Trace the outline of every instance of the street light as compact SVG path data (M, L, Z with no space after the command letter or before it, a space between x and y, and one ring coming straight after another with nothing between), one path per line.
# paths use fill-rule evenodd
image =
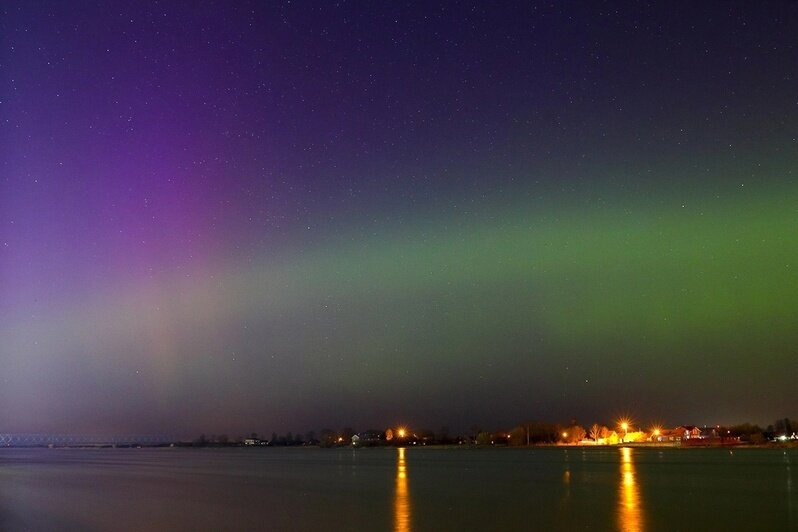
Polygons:
M620 423L620 428L624 431L624 435L623 442L625 442L628 432L629 427L629 423L627 419L622 419Z

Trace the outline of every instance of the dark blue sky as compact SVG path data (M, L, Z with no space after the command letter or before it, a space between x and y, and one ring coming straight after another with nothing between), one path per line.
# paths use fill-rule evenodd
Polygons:
M789 415L797 359L791 318L796 312L795 168L798 121L798 7L786 2L395 3L388 5L344 2L128 3L14 2L4 4L0 24L0 352L0 429L24 431L277 431L347 425L501 426L529 418L607 421L622 412L644 419L691 423L758 421Z

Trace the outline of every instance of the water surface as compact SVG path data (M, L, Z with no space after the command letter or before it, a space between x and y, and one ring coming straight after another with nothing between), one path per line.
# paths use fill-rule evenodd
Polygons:
M160 449L0 449L0 530L137 530L375 530L398 531L425 530L692 530L798 530L798 449L661 449L615 448L450 449L418 448L334 449L164 448Z

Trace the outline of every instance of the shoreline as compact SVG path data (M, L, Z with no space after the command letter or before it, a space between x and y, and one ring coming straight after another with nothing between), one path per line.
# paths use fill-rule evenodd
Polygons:
M798 442L784 442L757 444L738 443L730 444L698 444L684 445L669 443L651 443L629 442L630 443L607 445L548 444L534 444L526 446L492 445L473 445L441 444L419 445L381 445L359 446L346 445L326 447L317 445L289 446L250 446L241 444L219 445L208 445L202 446L180 443L160 445L78 445L50 446L0 446L0 450L22 449L73 450L79 449L90 450L107 450L112 449L128 450L151 449L267 449L303 450L316 449L343 450L386 449L390 448L450 450L459 449L481 450L490 449L519 450L547 449L582 450L603 450L624 448L647 449L677 449L682 450L705 449L798 449Z

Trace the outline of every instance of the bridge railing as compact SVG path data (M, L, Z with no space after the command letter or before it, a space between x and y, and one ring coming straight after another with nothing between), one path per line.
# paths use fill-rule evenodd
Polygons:
M175 442L175 439L167 435L137 434L113 435L79 434L45 434L23 433L0 433L0 447L44 447L51 446L58 447L104 445L160 445Z

